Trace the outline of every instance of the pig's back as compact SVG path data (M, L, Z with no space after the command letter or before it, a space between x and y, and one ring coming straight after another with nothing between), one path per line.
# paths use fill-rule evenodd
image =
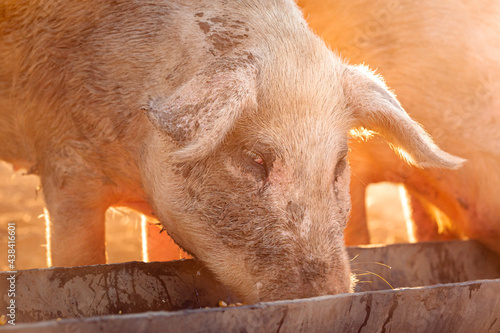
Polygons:
M135 122L139 122L141 107L146 104L148 99L157 95L167 95L178 85L183 83L200 65L200 59L194 59L198 53L196 43L186 43L189 33L180 34L182 30L174 28L193 23L182 17L192 10L180 1L150 1L146 3L131 1L102 1L98 0L70 1L11 1L1 0L0 5L0 133L0 158L22 166L34 163L43 154L48 154L53 147L72 140L91 142L95 146L121 141L122 146L129 136L136 138L139 125L129 126ZM192 37L200 34L197 30Z
M466 1L447 0L443 1L391 1L384 3L363 0L349 1L338 1L300 0L299 5L303 6L309 23L333 48L339 50L351 63L365 63L383 75L390 87L394 89L405 109L431 132L437 116L442 118L445 111L448 129L458 129L463 122L456 119L467 117L477 125L489 126L491 113L496 113L496 117L500 117L500 110L493 110L491 96L500 94L498 85L500 74L500 3L494 0ZM479 106L469 99L473 98L484 104ZM473 132L467 140L474 139ZM481 114L474 111L481 107Z

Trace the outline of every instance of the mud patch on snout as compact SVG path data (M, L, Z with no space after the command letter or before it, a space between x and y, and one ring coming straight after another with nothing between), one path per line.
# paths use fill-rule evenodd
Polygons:
M324 261L318 258L314 258L312 259L306 259L302 261L299 261L299 267L301 267L300 273L302 279L304 283L307 283L317 281L321 281L325 280L328 273L328 264Z
M286 211L288 215L290 220L294 222L302 221L304 219L305 213L304 208L292 201L288 201L286 208Z
M199 22L198 24L201 30L207 35L210 30L210 25L206 22Z

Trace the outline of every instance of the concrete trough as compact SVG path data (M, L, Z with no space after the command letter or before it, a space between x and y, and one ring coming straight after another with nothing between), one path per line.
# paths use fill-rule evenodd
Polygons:
M143 263L137 262L69 268L55 268L18 271L16 275L16 326L5 325L1 330L23 332L154 332L159 331L214 332L260 332L264 331L297 332L325 331L346 332L463 332L500 332L500 257L471 240L349 248L354 273L360 274L356 293L296 300L264 303L227 308L214 308L221 299L230 304L239 300L213 278L209 271L193 260L162 263ZM7 290L11 273L0 273L0 289ZM9 301L7 293L1 293L0 314L6 309Z

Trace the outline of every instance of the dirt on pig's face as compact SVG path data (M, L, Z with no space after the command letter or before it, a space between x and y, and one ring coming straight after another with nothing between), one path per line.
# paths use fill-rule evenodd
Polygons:
M296 52L295 48L286 47L278 53L250 57L246 54L226 70L215 71L203 69L188 82L169 96L152 99L144 109L153 127L144 143L140 169L144 190L157 216L175 241L199 260L246 302L296 298L348 292L351 287L349 263L344 246L343 232L350 212L349 183L350 176L347 155L348 132L352 129L363 128L380 134L413 165L421 166L458 167L463 161L440 150L420 126L409 117L381 80L365 68L346 65L321 44L313 44L319 47Z
M171 236L184 248L206 264L222 281L247 302L288 299L346 292L350 290L350 271L344 247L343 232L350 210L346 133L331 131L331 122L311 117L296 120L291 126L284 126L288 119L265 117L240 120L234 130L212 153L200 160L171 163L165 172L169 188L167 197L154 205Z

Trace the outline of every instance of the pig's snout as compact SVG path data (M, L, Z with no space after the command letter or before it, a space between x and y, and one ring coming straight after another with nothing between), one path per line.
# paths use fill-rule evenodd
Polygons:
M308 259L303 262L303 264L295 267L290 267L290 264L283 263L282 269L283 273L278 277L272 277L269 279L261 280L256 283L253 291L249 297L252 302L263 301L271 301L287 299L295 299L338 294L351 292L353 288L350 269L348 265L339 263L336 265L315 259ZM273 270L270 266L269 271Z
M350 288L350 277L349 269L341 268L331 268L327 272L327 264L321 261L312 259L314 260L307 260L300 271L301 286L300 291L300 297L308 297L344 293L349 292Z

